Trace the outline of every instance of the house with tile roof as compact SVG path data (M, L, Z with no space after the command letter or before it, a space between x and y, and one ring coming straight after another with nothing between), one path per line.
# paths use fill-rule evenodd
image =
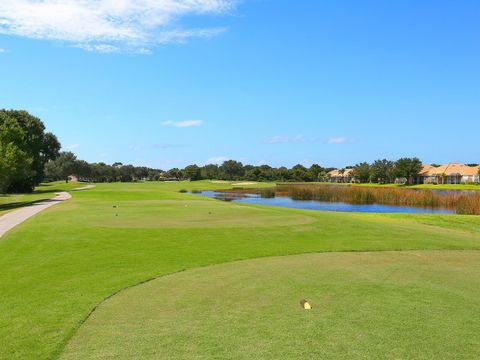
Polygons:
M336 183L349 183L354 181L353 174L353 169L344 169L342 170L337 169L330 171L327 175L327 179L329 182Z
M419 174L417 182L421 184L451 184L474 183L480 183L480 166L470 166L460 163L450 163L439 166L425 165Z

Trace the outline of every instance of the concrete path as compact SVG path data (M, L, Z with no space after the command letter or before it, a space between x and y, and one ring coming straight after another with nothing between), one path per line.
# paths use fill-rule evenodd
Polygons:
M74 191L78 191L85 190L89 189L94 188L97 186L95 185L85 185L87 186L79 187L71 190Z
M71 198L70 194L66 192L57 193L55 197L49 200L38 202L33 205L10 212L0 217L0 238L7 232L11 229L16 226L38 213L46 209L63 201L67 200Z

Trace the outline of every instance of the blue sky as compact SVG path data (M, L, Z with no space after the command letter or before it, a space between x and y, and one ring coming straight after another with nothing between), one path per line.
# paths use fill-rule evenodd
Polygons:
M232 158L253 164L287 165L319 163L325 166L342 166L383 158L418 156L426 163L457 161L469 163L480 162L480 30L478 1L412 0L401 1L313 0L284 1L262 0L229 1L225 0L110 0L74 2L70 0L3 0L0 9L0 107L25 109L42 119L49 130L58 135L63 145L88 161L120 162L163 168L182 167L191 163L203 164Z

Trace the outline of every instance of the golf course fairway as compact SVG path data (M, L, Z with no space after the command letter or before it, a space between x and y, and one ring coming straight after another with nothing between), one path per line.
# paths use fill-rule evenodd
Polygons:
M478 340L479 281L480 217L452 215L371 214L323 212L229 203L178 192L182 190L210 190L231 188L230 183L199 182L98 184L96 188L72 193L73 198L32 217L0 238L0 359L150 359L237 359L312 358L339 359L474 359L480 351ZM304 298L310 300L314 308L308 312L300 308L299 301ZM1 200L8 208L8 199Z

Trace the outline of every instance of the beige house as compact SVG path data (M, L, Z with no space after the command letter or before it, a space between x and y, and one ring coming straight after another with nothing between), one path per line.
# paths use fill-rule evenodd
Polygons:
M447 164L436 167L429 165L424 166L418 177L418 183L431 184L451 184L474 183L480 183L480 166L470 166L460 163L449 163Z
M336 183L348 183L353 181L353 169L348 169L340 170L336 169L331 171L327 174L327 179L329 182Z

